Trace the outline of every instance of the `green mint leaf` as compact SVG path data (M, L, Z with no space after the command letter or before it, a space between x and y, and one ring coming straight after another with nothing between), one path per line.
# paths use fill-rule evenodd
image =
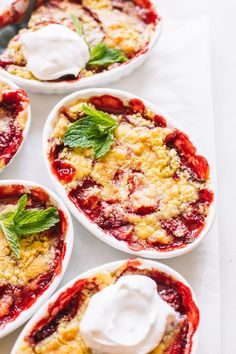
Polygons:
M94 122L100 125L111 127L112 126L117 125L116 121L108 114L102 111L94 109L91 107L87 105L83 104L82 109L85 114L90 117L92 117L94 118Z
M41 210L25 210L18 219L16 224L14 226L16 231L18 235L24 235L42 232L50 228L60 221L60 220L57 208L51 207L50 208Z
M94 124L93 122L86 118L81 118L72 124L67 131L64 136L64 142L65 146L72 147L79 147L88 148L92 146L91 142L89 140L86 135L86 131Z
M82 37L83 37L83 38L85 42L89 49L89 44L85 36L84 35L83 28L81 23L76 15L72 14L71 13L71 18L73 22L74 27L77 33Z
M94 141L93 145L93 149L95 154L95 158L99 158L105 155L110 149L114 142L114 138L113 135L109 134L109 135L102 137L101 138Z
M89 141L97 140L105 138L109 135L113 135L113 133L115 126L109 127L102 126L95 123L86 131L86 136Z
M19 241L18 236L15 231L12 222L8 221L7 222L7 217L6 219L0 222L0 226L3 232L11 250L16 258L19 259L20 257L20 245Z
M92 141L97 139L101 134L101 132L96 124L93 121L93 123L87 130L85 134L87 140L91 143L91 147L93 146ZM88 117L87 119L89 119Z
M45 209L40 210L36 209L25 209L27 202L27 195L25 194L20 198L18 202L16 211L11 211L0 214L0 227L5 236L8 243L14 255L19 259L20 253L20 249L19 236L26 235L41 232L46 230L50 228L60 221L58 210L56 208L52 207Z
M82 118L71 124L64 136L64 142L65 146L74 147L80 147L85 148L92 147L94 151L95 158L99 158L105 155L109 150L114 142L114 130L117 126L117 122L108 114L104 112L100 111L89 106L84 104L81 108L86 116Z
M90 61L94 61L99 60L105 56L106 55L106 51L107 47L105 43L101 42L102 43L99 43L92 48L91 47L90 56Z
M81 24L77 16L73 14L71 14L71 18L73 22L74 27L77 33L81 36L83 36L83 29Z
M18 201L17 205L17 209L14 215L13 220L16 221L19 215L20 216L21 214L24 210L27 204L27 199L28 199L26 194L24 194Z
M92 147L94 151L95 158L99 158L105 155L109 150L114 142L114 130L117 126L117 122L109 115L101 111L95 109L87 105L83 105L82 109L86 116L82 118L71 124L64 136L64 142L65 146L72 147L76 147L87 148Z
M5 212L0 214L0 221L10 218L12 219L15 214L15 212L11 211L7 212Z
M91 49L90 54L90 59L87 65L89 68L100 67L98 66L106 67L112 64L117 63L121 63L125 62L129 59L128 58L122 50L117 49L113 48L110 48L103 42L96 45Z

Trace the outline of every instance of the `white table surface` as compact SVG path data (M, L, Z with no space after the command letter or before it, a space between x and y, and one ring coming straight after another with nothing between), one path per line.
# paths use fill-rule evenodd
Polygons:
M236 246L235 227L236 207L235 203L236 195L236 190L234 184L236 180L236 141L235 137L236 121L236 43L235 39L236 27L235 15L236 11L236 0L167 0L161 3L162 13L170 18L194 18L196 15L207 14L210 20L211 38L212 67L213 89L215 117L216 149L218 173L219 201L218 209L220 234L221 276L222 298L222 354L236 354L235 328L236 304L235 298L236 294ZM211 333L213 341L215 333Z
M185 19L194 18L198 15L205 14L209 16L211 27L212 72L215 116L217 158L218 170L218 179L220 196L218 209L221 240L221 266L222 288L222 336L223 342L221 354L232 354L236 353L236 342L233 337L235 331L234 327L234 316L236 313L236 304L235 300L236 288L236 284L234 281L236 274L235 264L236 260L236 239L234 235L234 218L236 206L232 207L236 194L233 183L236 179L236 165L231 163L236 155L235 133L236 121L236 102L235 98L236 68L236 52L234 34L236 31L236 23L235 18L236 8L236 4L235 0L226 0L222 1L218 0L166 0L161 2L161 9L163 16L170 19L177 18ZM212 334L212 340L214 340L213 332Z

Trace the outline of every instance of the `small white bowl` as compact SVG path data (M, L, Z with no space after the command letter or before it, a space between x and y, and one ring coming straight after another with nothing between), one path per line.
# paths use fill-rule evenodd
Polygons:
M19 153L21 150L28 134L30 128L31 120L31 113L30 102L28 105L27 119L26 122L25 127L22 133L23 137L23 139L17 151L6 166L3 167L3 169L0 169L0 173L7 167L8 167ZM2 76L1 73L2 73L0 70L0 82L2 82L8 85L10 88L15 89L21 89L16 84Z
M54 292L58 286L68 265L70 258L72 250L73 244L73 226L70 214L64 204L58 196L53 192L49 189L39 184L30 181L22 180L0 180L0 186L16 185L20 185L24 186L27 190L31 190L32 188L39 187L49 195L51 201L58 209L62 210L66 220L67 224L67 228L65 234L65 252L62 261L61 265L61 269L51 281L48 286L42 294L38 296L36 300L28 309L24 310L12 321L7 323L0 331L0 338L2 338L9 334L25 323L45 302Z
M19 85L28 90L35 93L56 94L60 94L73 92L80 89L90 87L95 87L103 85L106 85L111 82L116 81L123 77L128 75L140 66L147 58L157 42L159 38L161 33L162 23L162 19L160 19L151 38L146 51L126 63L124 63L113 69L96 74L93 76L81 79L75 82L69 82L65 81L57 82L43 82L35 80L30 80L19 77L19 76L8 73L5 69L0 68L0 73L7 78L12 80ZM156 8L156 1L152 1L155 10Z
M162 116L167 120L168 126L178 128L181 130L178 124L171 118L160 110L154 105L143 99L127 92L113 89L103 88L98 89L88 89L76 92L62 99L51 111L45 124L43 135L43 154L47 169L51 177L57 191L61 196L76 219L94 235L104 242L117 249L139 257L158 259L163 259L170 258L184 254L195 248L203 239L210 229L215 215L215 198L209 209L209 214L206 219L204 228L194 242L191 243L182 248L176 249L169 251L159 251L145 250L135 251L130 249L125 242L117 239L107 234L87 217L85 215L82 211L78 210L72 201L68 197L64 188L57 178L52 172L48 158L48 139L52 132L55 119L60 108L67 103L77 98L88 98L95 95L97 96L106 94L115 96L121 99L121 100L126 99L138 98L152 111ZM214 176L211 176L211 182L210 187L215 193L215 181Z
M28 335L38 321L42 319L47 313L48 307L54 303L63 292L74 285L74 283L81 279L94 276L98 273L106 271L113 272L127 262L129 260L122 260L102 265L89 270L81 274L69 282L56 292L37 312L27 324L22 331L17 340L10 354L16 354L18 350L22 344L24 337ZM189 288L193 301L198 309L199 309L197 302L196 297L191 287L187 281L177 272L171 268L161 263L155 261L140 259L136 260L141 264L137 268L144 269L142 268L150 269L154 269L159 270L170 276L176 280L182 283ZM199 324L192 338L192 347L191 354L196 354L198 342Z

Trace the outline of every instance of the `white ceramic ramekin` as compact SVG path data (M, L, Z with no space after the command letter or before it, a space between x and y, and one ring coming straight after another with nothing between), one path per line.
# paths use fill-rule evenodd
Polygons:
M113 272L127 262L127 260L122 260L102 265L87 271L78 276L65 285L52 296L38 311L24 328L17 340L10 354L16 354L18 349L19 349L25 336L27 336L38 321L42 319L47 313L48 307L54 303L62 293L75 284L75 282L81 279L94 276L98 273L105 271ZM161 263L153 261L141 259L138 259L139 264L138 268L143 269L143 268L160 270L161 271L188 287L191 293L193 301L198 309L199 309L197 302L196 297L191 287L187 281L177 272L171 268ZM192 347L191 354L195 354L197 349L198 341L198 335L199 325L195 332L192 338Z
M143 101L144 105L157 114L166 118L168 126L180 128L178 124L164 113L159 110L156 106L145 100L132 94L123 91L105 88L98 89L88 89L76 92L62 99L53 109L49 115L44 128L43 139L43 154L47 169L51 177L56 189L63 199L72 213L82 225L86 227L91 233L101 240L113 247L120 250L140 257L160 259L170 258L184 254L195 248L203 239L208 232L212 224L215 214L215 198L209 210L209 214L204 227L197 239L193 242L182 248L169 251L157 251L145 250L135 251L130 249L125 242L117 239L107 234L94 223L87 218L83 212L79 211L70 199L68 198L64 188L57 178L52 172L48 158L48 139L52 132L55 119L60 108L67 103L77 98L88 98L95 95L97 96L106 94L118 97L122 100L125 99L139 98ZM215 181L214 176L211 176L211 182L210 187L215 193ZM201 153L200 148L197 152Z
M30 128L31 120L31 111L30 104L29 102L27 116L27 120L25 126L25 127L22 133L23 135L23 139L17 151L6 166L2 167L4 168L0 170L0 173L7 167L9 166L21 150L28 134ZM17 85L7 79L1 75L1 71L0 74L0 82L2 82L8 85L10 88L15 89L20 89Z
M68 82L64 81L60 82L43 82L35 80L28 80L15 75L9 73L3 69L0 69L0 73L7 78L12 80L19 85L27 90L37 93L54 94L52 93L59 94L68 93L76 91L76 90L88 87L95 87L103 85L106 85L111 82L116 81L123 77L128 75L140 66L145 60L148 56L158 40L161 32L162 24L161 18L160 21L157 25L155 30L149 43L146 51L131 60L130 61L110 70L100 73L96 74L93 76L81 79L75 82ZM156 1L152 1L155 9L156 7Z
M22 180L0 180L0 186L17 185L22 185L28 190L36 187L40 188L48 194L53 205L54 205L63 212L65 219L67 223L67 228L65 234L65 252L61 264L61 268L59 273L54 277L49 285L42 294L38 296L35 302L27 309L23 311L12 321L7 323L4 328L0 330L0 338L2 338L10 333L15 330L26 322L36 311L39 307L43 305L48 298L52 295L58 286L68 265L70 258L72 250L73 244L73 226L70 214L64 204L58 196L53 192L49 189L39 184L30 181Z

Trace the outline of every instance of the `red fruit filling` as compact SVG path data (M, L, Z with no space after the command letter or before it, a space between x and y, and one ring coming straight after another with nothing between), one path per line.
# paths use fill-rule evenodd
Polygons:
M67 223L63 212L59 209L60 222L56 225L47 231L47 237L51 238L56 236L57 240L54 244L55 250L55 256L48 272L30 280L27 284L23 286L6 283L0 286L0 329L10 322L17 318L21 312L32 306L40 295L46 290L56 275L61 271L61 267L65 252L65 245L64 240L67 227ZM29 192L26 191L23 186L17 185L10 186L0 186L0 205L13 204L14 206L23 194L27 193L28 197L28 202L27 207L34 208L46 208L49 200L48 195L40 188L34 188Z
M22 127L16 122L16 118L21 111L26 107L26 103L28 103L28 99L25 92L21 89L13 91L4 91L1 96L0 107L0 121L1 125L0 134L0 160L4 160L4 165L8 164L19 148L23 140L23 134Z
M181 158L184 165L188 166L199 179L204 180L208 179L209 173L209 166L207 160L202 156L196 154L196 149L190 141L188 136L179 130L175 130L166 137L165 142L167 146L176 148L179 153Z
M143 114L145 110L145 106L141 100L139 99L134 99L136 98L129 100L129 105L131 109L134 113L139 113Z
M151 204L147 204L140 205L134 201L142 195L143 181L143 170L135 168L123 169L120 167L114 173L112 184L123 185L127 183L128 196L131 201L124 206L120 204L120 201L116 198L105 201L100 198L100 190L102 186L97 184L90 176L78 182L77 187L69 192L69 197L78 209L85 213L87 217L105 231L119 240L123 240L127 242L128 246L133 249L155 249L159 251L170 251L177 248L181 248L194 241L198 236L204 227L207 214L201 211L206 207L208 208L213 201L213 193L205 188L199 191L199 196L197 201L189 205L188 212L184 212L177 217L166 220L160 220L161 226L166 232L174 238L172 244L167 244L161 243L152 238L145 240L140 239L135 235L134 226L127 219L128 213L144 216L154 213L160 208L160 200L153 201ZM176 149L181 160L180 173L183 168L188 171L191 179L199 183L205 182L209 175L209 167L205 158L196 154L196 149L189 139L187 135L177 130L175 130L166 136L165 142L168 147ZM93 96L89 100L97 109L108 113L122 116L122 122L129 122L129 116L139 113L145 118L149 119L145 105L140 99L132 99L125 103L119 98L109 95L104 95L100 96ZM63 184L73 180L75 173L74 168L59 158L60 153L63 149L63 145L59 145L51 152L50 157L53 172ZM165 118L159 115L155 115L153 119L154 125L148 129L152 129L158 126L163 128L167 126ZM172 178L178 182L178 170ZM138 191L138 196L133 194Z
M125 113L126 109L123 103L119 98L108 95L104 95L100 96L94 96L89 99L89 102L93 104L96 108L96 109L101 110L108 113L113 114L121 114Z
M163 128L167 126L167 124L165 118L159 115L155 115L154 118L155 125L159 127L163 127Z
M151 278L157 283L157 290L162 299L170 305L179 315L183 322L181 329L167 353L174 354L190 354L192 347L192 339L199 325L199 311L192 296L191 290L181 282L166 274L156 269L139 269L140 262L137 260L129 260L124 268L115 275L117 279L121 276L129 274L141 274ZM47 338L55 332L62 320L65 324L78 315L83 304L86 299L85 292L91 296L98 292L100 288L96 281L96 276L91 279L83 279L79 280L72 286L59 295L56 301L48 306L47 315L38 322L33 328L31 332L25 339L30 345L34 347L41 341Z

